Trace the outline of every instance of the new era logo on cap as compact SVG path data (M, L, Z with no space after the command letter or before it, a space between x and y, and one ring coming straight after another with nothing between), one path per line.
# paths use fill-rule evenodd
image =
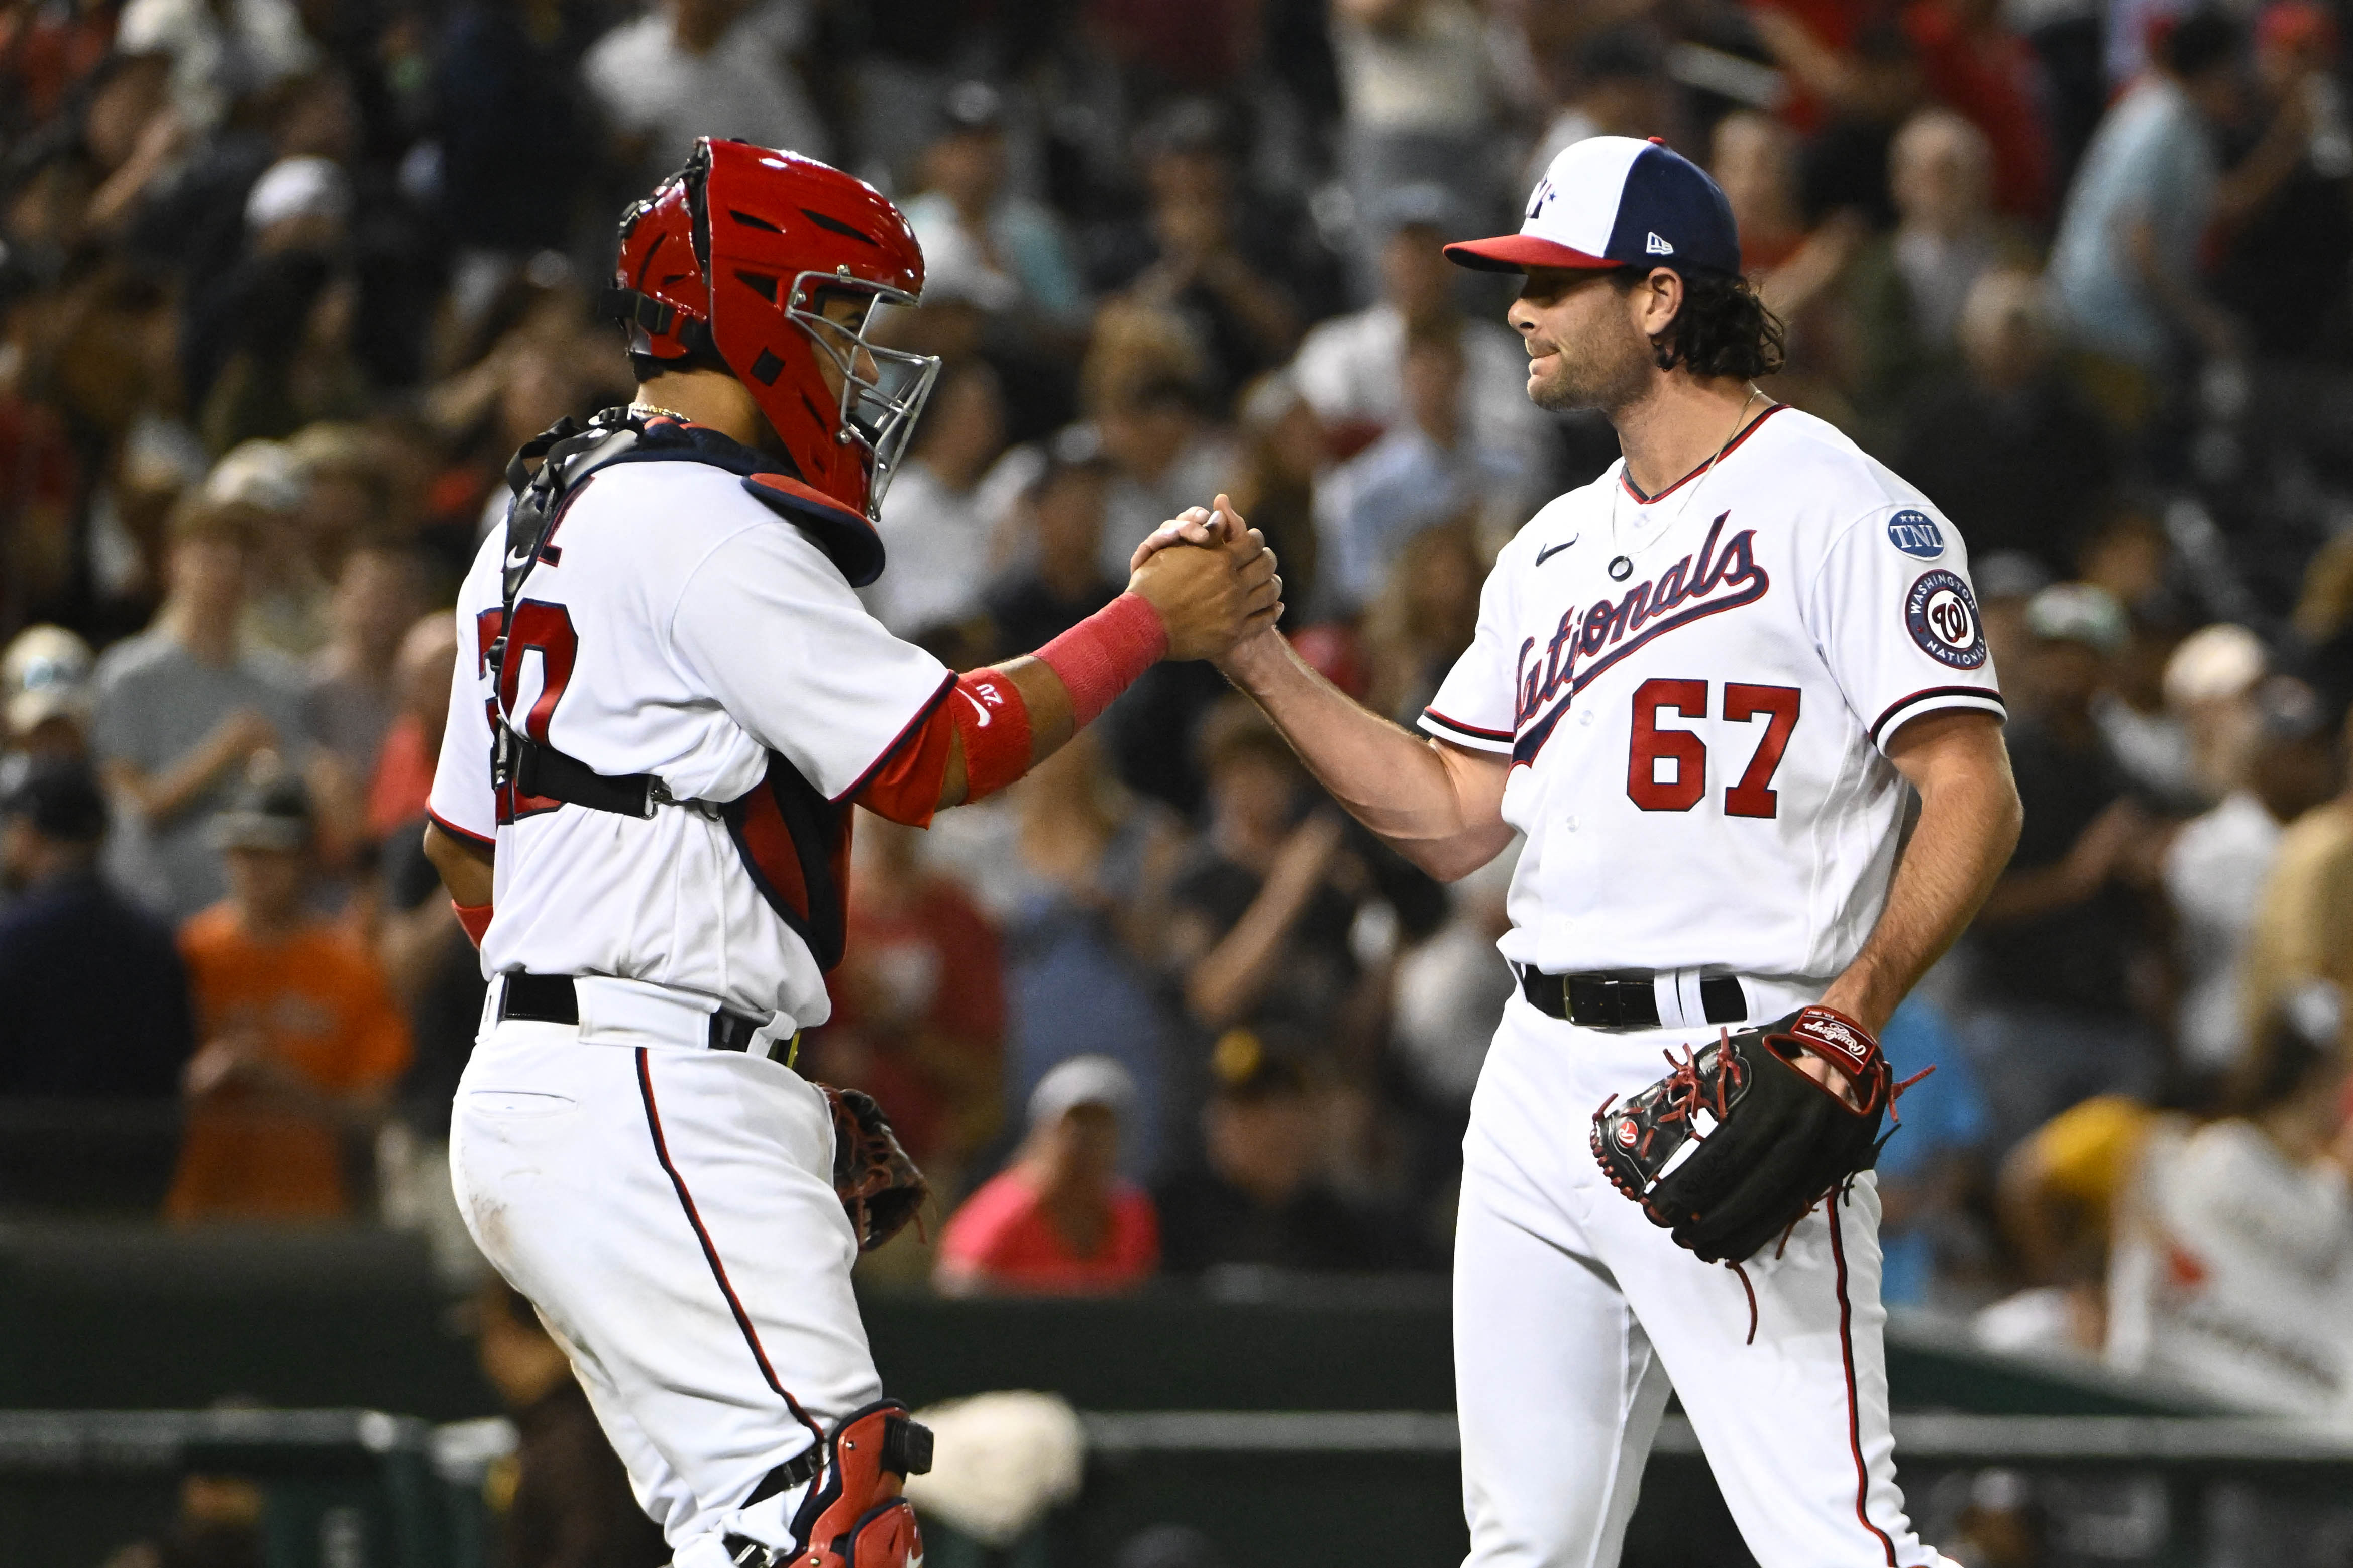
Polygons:
M1576 142L1556 155L1531 198L1518 234L1450 244L1445 254L1459 265L1484 270L1518 271L1535 267L1586 268L1656 266L1667 258L1675 268L1736 274L1741 270L1738 237L1729 204L1708 174L1657 141L1604 135Z

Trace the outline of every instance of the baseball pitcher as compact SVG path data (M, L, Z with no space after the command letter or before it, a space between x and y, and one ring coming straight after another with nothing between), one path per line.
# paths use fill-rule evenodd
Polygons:
M1269 712L1337 800L1433 876L1461 878L1525 835L1501 946L1517 983L1477 1086L1466 1146L1455 1256L1454 1332L1471 1563L1613 1564L1670 1384L1683 1401L1747 1544L1764 1568L1908 1568L1947 1563L1912 1533L1895 1481L1883 1351L1873 1154L1897 1093L1872 1034L1966 923L2008 858L2020 820L1962 541L1926 499L1825 423L1772 402L1753 382L1779 364L1778 328L1746 287L1730 207L1707 174L1656 142L1600 136L1564 150L1535 191L1519 233L1447 247L1462 266L1526 274L1508 317L1529 353L1527 395L1545 408L1599 408L1620 433L1623 461L1542 510L1503 551L1484 588L1475 637L1411 735L1355 705L1269 634L1238 643L1220 666ZM1223 496L1145 542L1213 542L1240 526Z

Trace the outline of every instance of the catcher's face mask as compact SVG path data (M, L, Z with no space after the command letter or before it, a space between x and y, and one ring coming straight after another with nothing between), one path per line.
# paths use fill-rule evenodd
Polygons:
M912 307L915 297L902 289L858 280L843 270L833 274L807 269L795 277L785 315L809 337L839 378L837 443L856 446L865 456L868 470L868 510L877 512L938 375L941 360L880 343L869 334L879 317L876 303Z

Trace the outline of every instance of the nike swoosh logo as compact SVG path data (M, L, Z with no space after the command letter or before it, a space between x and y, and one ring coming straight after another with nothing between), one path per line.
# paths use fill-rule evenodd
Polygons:
M977 716L977 722L980 727L987 727L991 721L991 716L986 705L972 692L959 688L957 692L974 706Z
M1575 544L1581 536L1574 536L1568 541L1539 550L1534 563L1540 567L1546 560Z

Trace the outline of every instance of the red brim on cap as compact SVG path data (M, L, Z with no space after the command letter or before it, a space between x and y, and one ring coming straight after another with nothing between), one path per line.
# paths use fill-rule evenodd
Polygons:
M1548 239L1525 233L1447 244L1443 255L1453 263L1472 269L1499 272L1525 271L1532 268L1589 269L1614 268L1622 264L1605 258L1592 256Z

